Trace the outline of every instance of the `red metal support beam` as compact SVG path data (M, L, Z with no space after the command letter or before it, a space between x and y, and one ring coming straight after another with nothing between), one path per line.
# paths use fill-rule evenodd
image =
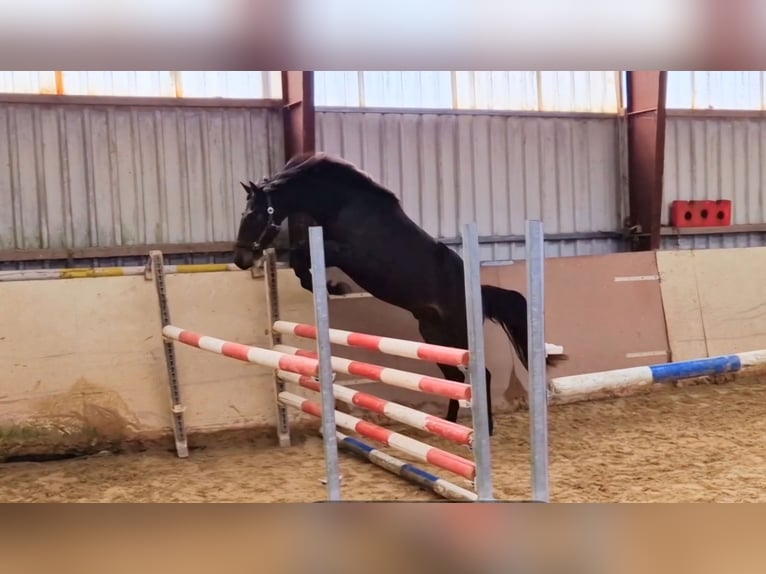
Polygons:
M627 94L627 127L629 183L629 205L630 213L627 227L633 231L635 236L634 250L659 250L660 241L665 142L666 110L665 103L666 97L667 71L628 71L626 84Z
M315 116L313 71L281 71L283 89L285 158L288 160L298 153L315 151ZM308 240L307 228L311 223L311 219L304 216L292 216L288 222L289 241L291 245Z
M313 71L282 71L285 138L285 155L286 160L298 153L315 151L315 119Z

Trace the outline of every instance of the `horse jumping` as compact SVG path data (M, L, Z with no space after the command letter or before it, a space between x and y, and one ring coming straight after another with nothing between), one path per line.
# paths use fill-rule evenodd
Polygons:
M307 216L323 228L326 266L338 268L374 297L410 312L418 323L419 331L425 342L450 347L467 348L466 303L462 259L457 253L429 235L406 215L394 193L374 181L370 176L343 159L320 153L296 154L283 169L258 183L242 184L246 192L246 206L241 218L234 254L235 265L244 270L251 268L276 238L281 223L288 217L298 215ZM527 306L525 297L517 291L482 284L483 316L502 326L526 370L528 363ZM309 248L307 241L291 247L289 263L304 289L312 290ZM463 374L457 366L438 364L445 378L456 382L466 382ZM350 287L342 282L327 282L328 293L337 295L350 293ZM490 436L494 428L490 396L491 374L487 368L486 375ZM450 399L446 420L456 423L459 406L458 400ZM555 358L547 357L547 365L555 364Z

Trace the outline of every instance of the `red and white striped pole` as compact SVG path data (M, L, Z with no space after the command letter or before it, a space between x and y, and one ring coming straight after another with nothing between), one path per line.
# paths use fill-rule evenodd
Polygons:
M163 336L181 343L214 353L238 360L276 369L281 369L309 376L318 376L318 359L298 356L272 350L255 347L211 337L170 325L163 327L162 332Z
M386 416L391 419L421 430L426 431L462 445L472 445L473 429L459 424L450 422L435 416L359 391L337 384L333 385L334 396L339 400ZM278 376L284 381L297 384L304 388L320 392L320 383L313 377L285 371L278 371Z
M378 336L330 328L330 339L332 343L345 346L362 348L387 354L433 362L453 366L468 366L470 355L468 350L387 337ZM283 321L276 321L273 326L274 332L312 339L317 339L317 330L314 325Z
M429 445L356 417L336 410L335 414L336 424L341 427L358 433L363 436L377 441L385 445L398 450L423 462L424 461L473 481L477 473L474 462L438 448ZM281 403L317 417L321 417L321 408L319 404L300 396L287 392L281 392L278 397Z
M352 375L412 390L446 397L458 400L471 400L471 386L467 384L376 365L333 356L331 360L333 369L336 372ZM317 356L315 352L286 345L275 345L273 350L300 357L315 359Z

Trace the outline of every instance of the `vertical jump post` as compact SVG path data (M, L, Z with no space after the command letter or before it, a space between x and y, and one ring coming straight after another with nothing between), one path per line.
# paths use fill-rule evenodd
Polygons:
M480 254L477 228L475 223L464 224L462 233L468 340L470 358L467 376L471 386L471 404L474 434L473 445L476 463L476 483L477 500L481 502L494 501L493 489L489 429L489 415L487 407L487 393L484 348L483 311L481 292L480 263Z
M185 426L184 415L185 408L182 402L180 387L178 376L174 342L170 340L163 339L163 346L168 378L173 429L177 455L180 459L189 457L188 442ZM158 250L151 250L147 264L148 270L153 278L158 298L161 324L163 328L171 324L165 279L164 266L164 258L162 252Z
M322 428L326 464L328 501L341 501L338 447L338 440L336 432L335 409L335 400L333 388L334 378L329 330L329 307L322 226L311 226L308 230L309 234L312 286L317 334L317 349L319 364L319 376L321 400Z
M546 373L544 270L545 257L543 223L538 220L526 220L526 265L528 307L527 318L529 351L528 370L529 379L528 384L532 478L532 499L542 502L549 502L548 449L548 438L547 407L548 403Z
M266 286L267 309L270 328L271 348L282 343L282 335L273 329L274 323L280 319L277 277L277 261L275 249L271 248L265 251L264 271ZM277 400L280 393L285 390L285 386L275 370L274 377L275 400L277 421L277 434L279 445L283 447L291 446L291 439L287 411L286 407Z

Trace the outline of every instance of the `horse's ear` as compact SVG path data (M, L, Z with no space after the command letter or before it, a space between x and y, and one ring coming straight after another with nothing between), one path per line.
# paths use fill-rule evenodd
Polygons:
M250 190L248 186L243 182L240 182L240 184L248 195L250 194Z

